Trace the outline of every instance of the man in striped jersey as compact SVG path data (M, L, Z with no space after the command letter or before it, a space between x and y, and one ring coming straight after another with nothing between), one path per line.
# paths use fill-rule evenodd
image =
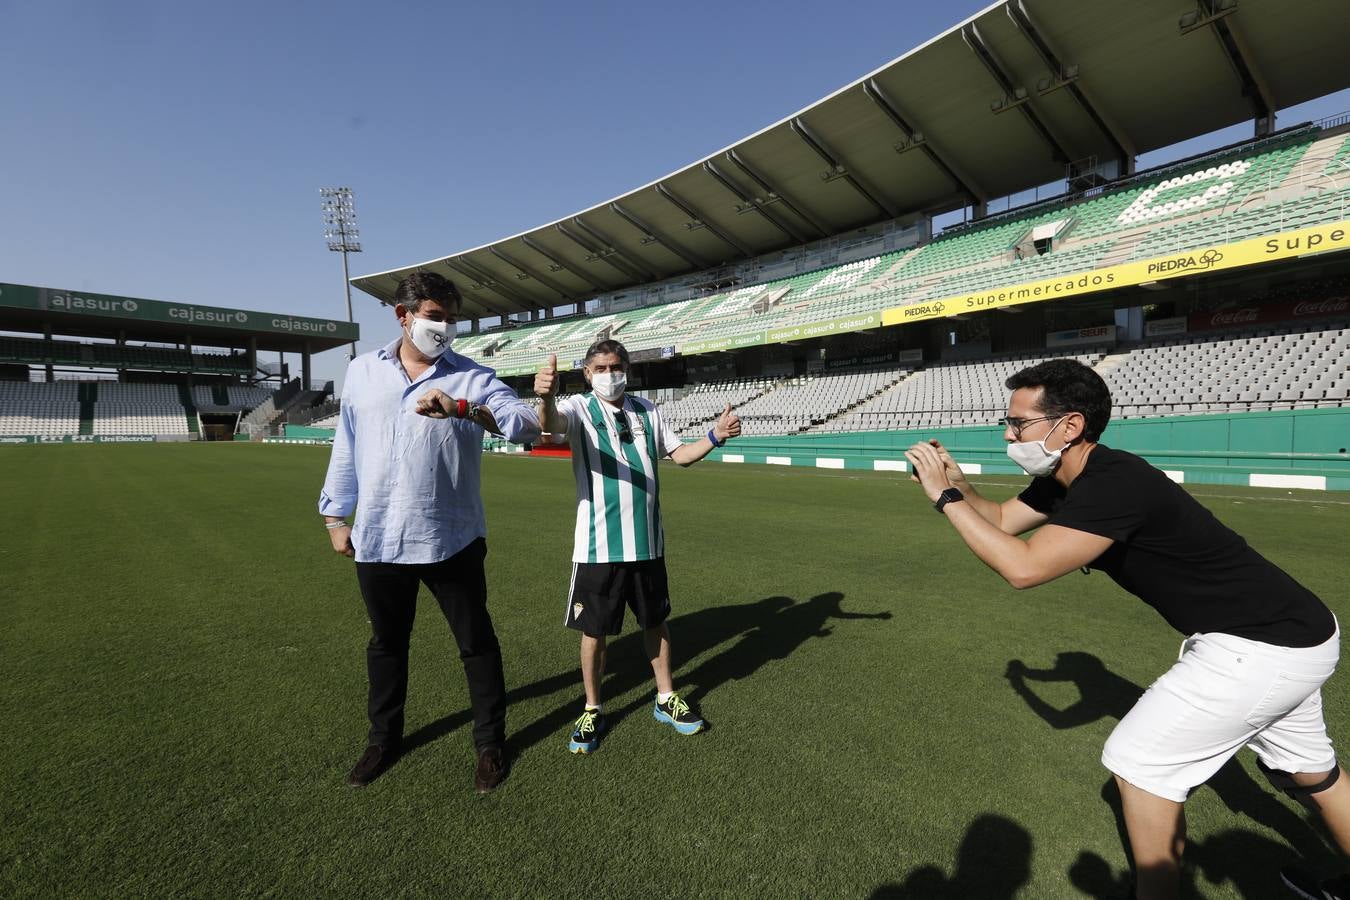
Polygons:
M568 748L573 753L588 753L596 749L605 726L599 689L605 662L606 636L620 633L625 605L631 608L642 632L657 688L654 718L684 734L696 734L705 726L697 711L672 688L670 636L666 623L670 610L659 495L658 461L667 456L681 466L690 466L741 432L740 421L728 405L704 439L684 445L664 421L653 402L625 394L628 353L618 341L602 340L589 348L582 371L592 391L556 401L559 381L555 354L535 377L535 393L541 400L540 421L543 431L570 443L577 488L577 505L572 578L564 624L581 632L581 666L586 698L584 713L576 720Z

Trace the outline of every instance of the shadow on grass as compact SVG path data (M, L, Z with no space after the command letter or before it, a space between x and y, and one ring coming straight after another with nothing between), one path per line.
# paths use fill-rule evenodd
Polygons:
M871 893L870 900L999 900L1012 900L1029 879L1033 843L1031 835L1017 823L1000 815L984 814L975 819L968 828L958 849L955 871L949 878L938 865L925 865L910 872L902 884L883 884Z
M1196 867L1214 884L1232 880L1244 897L1280 896L1279 868L1295 860L1295 853L1309 859L1335 859L1319 830L1320 826L1290 809L1253 777L1233 757L1199 790L1210 789L1233 814L1247 817L1274 830L1288 843L1287 847L1251 831L1229 830L1187 847L1184 862L1188 882ZM1011 661L1005 673L1014 691L1052 728L1065 729L1090 724L1104 718L1122 719L1143 693L1143 688L1107 669L1098 657L1084 652L1060 653L1051 669L1031 669L1018 660ZM1107 862L1085 851L1068 871L1076 887L1093 898L1128 896L1129 874L1113 874ZM1072 682L1079 691L1079 700L1061 709L1046 702L1030 687L1029 682ZM1119 792L1113 778L1108 778L1100 791L1103 801L1111 809L1128 864L1132 865Z
M1204 841L1188 845L1183 864L1181 898L1202 898L1207 895L1199 888L1200 881L1217 886L1228 882L1239 896L1251 900L1293 896L1280 879L1280 870L1297 861L1288 846L1251 831L1232 829L1213 834ZM1084 851L1068 870L1070 881L1081 893L1096 900L1115 900L1132 897L1132 881L1128 872L1117 872L1097 854ZM1324 867L1328 873L1336 868L1333 862Z
M751 677L763 664L787 657L807 640L830 635L829 620L891 619L891 612L857 613L842 610L843 593L827 592L800 603L783 596L768 597L752 603L732 604L695 611L668 620L675 658L693 659L731 642L736 642L686 672L676 672L677 685L696 685L689 698L697 700L729 681ZM579 666L507 691L509 723L511 710L523 703L566 690L577 692L566 703L508 735L508 751L514 756L547 739L566 740L565 729L581 711L581 678ZM617 697L651 682L652 673L639 630L609 641L603 696ZM405 756L471 722L472 713L467 708L422 727L406 737L402 748ZM647 707L650 697L617 709L606 708L606 719L610 731L635 710ZM578 640L569 629L566 640Z

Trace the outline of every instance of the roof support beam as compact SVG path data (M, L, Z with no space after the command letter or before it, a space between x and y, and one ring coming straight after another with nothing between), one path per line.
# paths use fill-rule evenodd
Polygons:
M639 231L682 259L691 266L697 269L707 268L711 265L662 235L616 202L610 202L610 209Z
M807 238L779 216L768 210L766 202L759 201L749 195L723 173L709 160L702 164L703 170L736 197L742 204L738 211L747 211L753 209L795 243L807 243Z
M522 242L531 249L547 259L554 265L569 272L599 291L609 291L611 287L595 279L587 272L574 266L558 255L548 250L529 236L522 236Z
M599 242L606 250L610 250L647 281L657 280L659 276L648 267L645 261L620 247L617 243L594 226L584 221L579 216L572 219L578 226Z
M562 222L555 223L555 228L562 234L585 251L589 256L588 261L602 261L621 274L625 282L642 281L641 275L628 268L621 259L616 260L615 255L606 248L599 248L585 240L569 229Z
M476 281L517 305L533 309L545 308L537 301L502 285L499 279L491 273L474 263L465 256L457 257L454 262L458 264L457 270L472 275Z
M1241 93L1251 106L1256 125L1256 135L1261 136L1273 132L1275 125L1275 105L1267 82L1256 68L1245 42L1235 28L1221 12L1214 0L1199 0L1200 7L1211 20L1210 24L1222 50L1232 65L1241 85Z
M1001 65L995 58L974 24L968 24L962 27L961 34L966 44L1004 92L1007 99L1012 100L1017 90ZM1017 103L1017 107L1031 127L1051 150L1052 158L1059 162L1067 165L1072 157L1055 138L1032 108L1028 97L1026 102Z
M457 261L448 259L443 262L450 270L470 280L470 283L477 283L482 280L471 271L456 265ZM510 314L508 311L486 301L480 297L475 296L470 299L484 308L504 319Z
M829 178L842 177L860 195L883 215L895 219L900 213L865 176L853 166L848 164L827 146L823 139L809 127L803 118L799 116L790 121L790 128L810 149L830 167Z
M754 255L748 247L728 234L668 188L664 183L657 183L656 188L657 193L689 217L690 222L686 227L692 228L703 227L726 244L734 249L743 257L749 258Z
M972 203L987 203L988 193L975 185L971 179L958 172L955 167L938 152L928 139L916 141L917 148L955 185L970 198ZM902 133L906 140L912 141L922 135L922 131L911 124L911 120L901 114L897 106L875 79L870 79L862 85L865 95L874 102Z
M733 149L725 153L726 157L763 190L778 197L781 202L799 218L806 222L818 233L819 237L828 237L835 232L821 223L818 218L806 210L802 204L795 202L786 194L769 183L767 177L750 165L739 152Z
M500 294L509 298L523 306L528 306L541 311L547 309L544 304L527 293L520 292L503 283L497 276L483 266L466 257L461 257L460 262L472 271L477 273L484 279Z
M1125 137L1107 123L1079 86L1076 75L1072 78L1066 77L1065 68L1059 58L1049 46L1042 31L1036 25L1026 8L1023 0L1014 0L1004 7L1015 26L1037 53L1050 72L1052 78L1063 85L1114 149L1120 165L1120 173L1125 174L1133 171L1133 160L1135 153Z
M572 293L556 282L539 272L525 265L503 252L496 245L488 246L490 252L499 259L521 272L533 278L541 284L559 294L560 298L567 302L575 302L575 298Z

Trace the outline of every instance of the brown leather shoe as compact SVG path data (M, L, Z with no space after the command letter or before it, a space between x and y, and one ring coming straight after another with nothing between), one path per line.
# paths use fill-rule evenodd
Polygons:
M491 747L481 750L478 754L477 763L474 780L476 789L479 794L489 793L499 785L506 775L506 769L503 751L500 747Z
M389 767L397 756L397 751L393 748L380 745L370 745L365 750L361 758L348 775L347 784L353 787L363 787L373 781Z

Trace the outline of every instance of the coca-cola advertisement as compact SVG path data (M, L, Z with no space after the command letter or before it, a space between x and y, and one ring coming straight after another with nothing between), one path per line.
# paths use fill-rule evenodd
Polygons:
M1194 313L1188 317L1188 331L1200 331L1297 320L1350 316L1350 297L1342 295L1315 300L1289 301L1258 306L1233 307Z

